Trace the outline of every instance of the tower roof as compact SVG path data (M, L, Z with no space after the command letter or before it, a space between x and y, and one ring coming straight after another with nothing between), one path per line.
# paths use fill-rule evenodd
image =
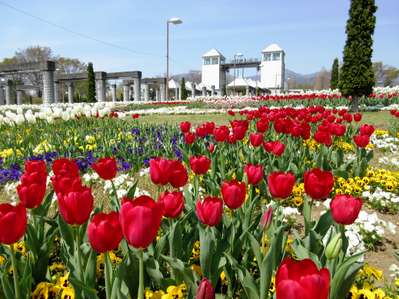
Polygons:
M214 48L205 53L202 57L212 57L216 56L221 57L225 57L216 49Z
M283 51L283 49L278 45L274 43L275 44L272 44L268 46L264 49L263 48L262 53L265 52L272 52Z

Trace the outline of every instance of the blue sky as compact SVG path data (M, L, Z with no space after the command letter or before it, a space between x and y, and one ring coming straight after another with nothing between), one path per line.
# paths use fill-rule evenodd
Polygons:
M67 1L61 0L0 0L0 55L0 59L11 56L16 50L32 45L50 46L56 54L93 62L96 70L112 71L127 70L142 70L144 76L159 75L165 71L165 24L167 19L174 16L182 17L184 24L171 27L171 73L178 73L201 68L201 55L214 46L228 58L240 51L247 57L260 57L260 50L272 43L278 43L286 52L286 67L299 73L311 73L319 70L323 67L330 68L334 57L342 58L342 52L345 41L345 26L348 14L350 0L286 0L282 1L256 0L189 0L183 1L149 0L145 1L129 0L71 0ZM385 63L399 67L399 0L376 0L378 7L373 60L381 60ZM130 51L113 47L70 33L4 6L1 3L7 3L15 7L76 32L129 49Z

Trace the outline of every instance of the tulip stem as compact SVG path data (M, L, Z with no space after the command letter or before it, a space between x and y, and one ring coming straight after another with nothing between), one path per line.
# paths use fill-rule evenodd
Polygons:
M304 220L305 228L305 236L307 236L308 235L311 228L311 216L312 204L312 200L308 200L310 199L306 196L305 197L303 209Z
M111 298L111 293L112 289L111 282L111 274L112 268L110 269L109 267L110 263L109 252L107 251L105 252L104 253L104 260L105 268L104 266L105 274L105 282L106 294L106 298L109 299Z
M114 183L112 179L111 181L112 189L114 194L114 198L115 202L114 203L114 207L118 209L119 211L120 206L117 194L117 191Z
M18 272L16 260L14 246L14 244L11 244L10 247L12 264L13 274L13 278L15 294L15 299L21 299L20 290L19 286L18 285Z
M170 231L169 238L169 251L170 257L174 259L175 255L174 257L173 240L175 232L175 228L174 226L173 219L169 218ZM175 269L171 268L171 278L174 279L175 279L175 275L174 270ZM173 235L172 233L173 231Z
M75 242L77 258L77 266L78 276L82 283L84 283L83 279L82 270L81 256L80 247L80 239L79 232L79 228L78 226L75 230Z
M138 294L137 298L139 299L143 299L144 297L144 274L143 249L140 249L139 252L139 283Z

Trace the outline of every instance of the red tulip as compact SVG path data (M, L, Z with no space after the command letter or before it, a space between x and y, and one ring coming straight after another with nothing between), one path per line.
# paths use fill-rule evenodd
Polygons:
M189 160L190 166L193 172L198 175L202 175L206 173L209 169L212 161L205 156L191 156Z
M264 173L263 171L263 167L260 165L254 165L250 164L245 166L244 170L247 176L248 182L248 184L255 185L259 183L263 178Z
M64 158L60 158L60 159L55 160L52 167L54 174L54 175L58 176L58 175L70 177L75 177L79 176L79 168L76 162L76 161Z
M209 197L205 197L202 201L200 200L199 199L196 205L196 214L199 220L204 224L210 226L215 226L219 224L222 218L223 212L223 202L220 198L208 196Z
M333 174L329 171L323 171L318 168L316 168L310 171L306 171L304 175L304 183L305 191L312 199L317 200L323 200L327 198L332 190L334 183L334 179Z
M54 190L58 197L58 194L64 194L68 193L72 191L80 191L84 188L83 187L80 177L72 177L56 176L52 176L51 179Z
M231 209L235 209L240 208L243 203L244 203L246 196L246 186L244 182L239 182L235 180L233 180L229 182L223 182L221 187L221 191L223 199L226 205Z
M186 144L190 145L194 143L196 138L196 135L195 134L191 132L188 132L184 134L184 140Z
M171 192L166 191L159 196L158 201L159 203L163 204L164 208L164 216L167 217L172 218L176 218L180 215L184 208L184 198L183 193L179 191Z
M355 113L353 117L356 122L360 122L362 118L362 114L359 113Z
M345 134L346 130L346 126L339 124L332 124L332 128L331 131L333 132L330 132L336 136L343 136Z
M265 142L264 145L265 150L277 156L281 156L284 152L285 148L285 145L282 143L278 141L268 141L270 142Z
M195 299L215 299L215 291L211 283L208 279L204 278L203 278L197 290Z
M151 179L154 184L165 185L169 182L169 178L171 167L171 161L166 159L161 158L157 158L155 159L151 159L150 162L150 175Z
M147 248L152 243L156 236L160 227L163 215L163 208L162 204L156 202L148 196L143 195L133 200L127 200L123 202L120 212L120 221L124 237L130 245L136 248Z
M8 203L0 204L0 244L5 244L10 245L16 242L22 238L26 231L27 225L27 221L26 208L21 204L14 206Z
M370 139L368 135L357 135L355 136L354 137L354 141L357 146L361 148L366 148L370 141Z
M226 126L223 125L219 127L214 129L214 136L216 141L218 142L222 142L226 141L229 136L229 128Z
M364 124L360 127L359 131L361 136L362 135L366 135L370 137L374 132L374 126L365 124Z
M319 270L313 261L309 259L305 259L300 261L296 261L290 258L288 258L283 261L278 270L276 276L276 299L328 299L330 286L330 274L328 269L326 268Z
M39 173L43 175L47 176L47 171L45 162L42 160L34 161L36 160L30 160L25 162L25 173Z
M201 126L197 127L195 131L196 131L196 135L201 138L204 138L207 134L207 130L205 126Z
M20 200L23 205L27 208L32 209L38 207L42 202L44 198L46 190L46 185L44 184L40 184L34 183L32 184L21 184L17 186L17 192Z
M21 177L20 180L21 184L26 185L36 184L43 185L46 187L47 183L47 172L30 171L26 170L25 171Z
M315 132L314 137L314 138L318 143L323 144L327 146L331 146L332 144L332 138L330 133L328 132L318 130L318 131Z
M268 120L260 119L262 120L260 120L256 123L256 127L258 132L263 133L268 130L269 126L269 124Z
M105 180L111 180L116 177L117 171L117 164L115 158L106 157L105 158L101 158L96 161L96 162L92 164L92 167L101 178Z
M212 153L213 153L215 149L215 145L212 143L210 144L209 145L209 152Z
M83 187L83 190L79 191L73 191L62 195L58 197L59 211L65 222L71 225L80 225L85 223L89 218L93 208L93 198L92 194L91 189L87 187Z
M141 116L139 114L135 113L136 114L132 114L132 118L135 119L137 119Z
M249 137L251 145L254 147L258 147L258 146L262 145L263 141L263 134L259 133L251 133Z
M179 161L177 160L170 160L170 168L169 179L168 177L169 182L174 188L178 188L182 187L186 184L188 180L188 176L187 171L183 164Z
M119 216L118 212L113 211L108 214L102 213L95 214L88 226L88 237L90 244L95 251L99 253L102 253L113 250L118 248L119 244L122 239L122 232L121 227L119 221Z
M295 184L296 179L294 175L290 172L286 173L282 172L272 172L267 178L269 190L272 197L282 199L289 197L292 193L293 188Z
M261 218L260 223L260 227L261 225L262 229L267 230L270 226L272 222L273 216L273 211L272 207L269 207L264 213Z
M248 128L246 126L242 125L236 125L235 127L234 125L232 129L235 140L240 140L244 139L246 133Z
M191 127L191 123L187 121L184 121L180 123L180 128L182 133L186 133L189 132Z
M357 218L362 207L362 200L349 195L336 195L330 204L331 212L333 218L337 223L347 225L353 224Z

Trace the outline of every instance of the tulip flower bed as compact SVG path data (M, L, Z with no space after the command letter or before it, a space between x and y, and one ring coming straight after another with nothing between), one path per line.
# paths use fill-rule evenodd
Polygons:
M399 298L399 268L395 266L393 256L381 258L391 261L392 279L382 285L383 274L369 262L370 254L388 245L387 238L399 242L395 235L399 197L399 174L395 165L383 170L384 157L396 156L399 147L396 114L392 113L390 131L376 130L371 124L361 124L362 115L317 106L298 109L289 108L245 110L238 113L229 112L231 120L227 126L207 121L195 127L188 121L182 122L179 127L142 124L140 118L125 120L114 118L85 118L49 123L41 120L14 126L5 126L0 135L5 144L0 153L3 163L0 177L3 185L0 209L0 298L162 298L214 298L283 299ZM373 159L373 154L385 155Z

